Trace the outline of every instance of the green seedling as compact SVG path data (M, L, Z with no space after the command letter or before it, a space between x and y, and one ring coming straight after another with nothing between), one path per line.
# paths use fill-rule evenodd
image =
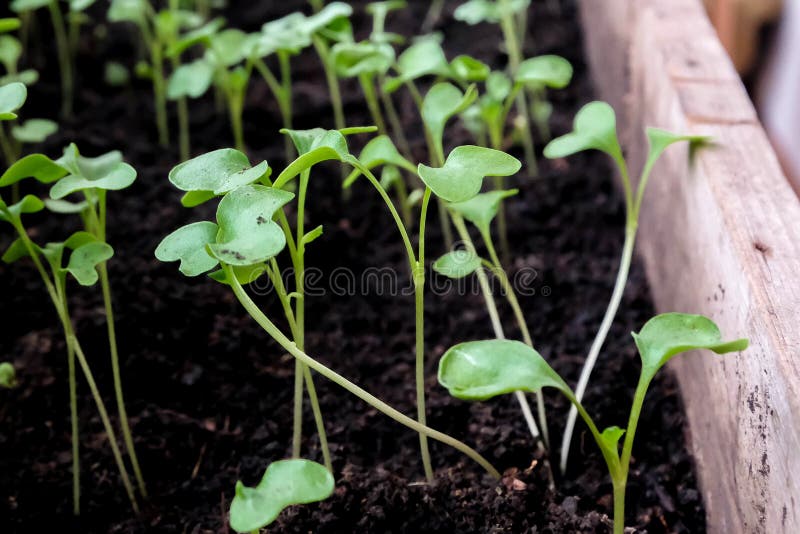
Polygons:
M166 52L177 44L181 30L198 28L202 23L203 19L195 13L179 9L179 1L170 0L168 8L157 12L148 0L111 0L107 15L108 21L118 23L132 23L139 29L147 55L147 60L140 63L138 67L138 75L152 79L153 93L159 142L162 147L168 147L170 141L167 111L167 87L164 66ZM189 148L188 125L188 112L184 97L178 96L181 153L188 156ZM178 57L173 57L173 70L179 67Z
M0 64L2 64L5 70L5 74L0 79L0 86L6 85L15 82L19 82L29 86L34 84L39 80L39 75L37 71L32 69L19 70L19 60L22 54L23 48L22 44L18 38L9 33L16 30L20 27L20 20L15 18L0 19Z
M331 496L334 490L335 482L332 474L326 467L312 461L301 459L292 459L270 463L257 487L247 487L240 481L236 483L235 496L230 505L230 526L238 533L258 533L260 529L272 523L284 509L290 506L322 501Z
M575 407L588 427L603 456L612 480L614 499L614 534L624 533L625 511L625 495L634 438L647 390L656 373L674 356L689 351L704 349L720 354L743 351L748 345L747 339L723 342L718 326L704 316L675 313L668 313L654 317L645 324L639 333L633 336L641 358L642 368L634 396L626 429L613 426L600 431L573 391L536 350L524 343L508 340L493 340L466 342L450 347L440 361L438 377L440 382L455 397L466 400L486 400L499 395L520 391L535 392L545 387L552 387L562 393ZM619 442L624 435L625 439L620 452Z
M486 22L500 25L504 36L505 50L508 55L510 76L515 77L523 61L523 49L526 26L527 12L531 0L469 0L457 8L454 14L456 19L473 25ZM521 136L529 176L534 176L538 173L532 135L530 130L527 98L525 92L518 92L515 99L518 115L520 120L518 130Z
M462 119L481 145L486 145L487 134L490 147L500 150L504 149L505 131L509 113L522 89L528 89L534 97L539 109L546 107L545 92L547 88L561 89L567 86L571 80L573 71L571 64L562 57L554 55L544 55L526 59L520 66L513 80L504 73L499 71L492 72L486 79L485 92L476 102L461 114ZM497 219L498 233L501 256L507 262L510 257L510 249L507 234L507 222L502 204ZM505 188L504 180L498 176L494 183L496 189L501 190ZM543 117L546 126L548 117Z
M251 317L298 362L295 384L295 422L292 457L299 458L300 411L304 381L307 386L321 441L324 437L324 428L315 396L310 371L316 371L393 419L425 436L439 440L465 453L497 477L498 472L471 448L404 415L308 355L303 350L304 328L304 252L306 246L322 234L320 226L306 233L304 225L305 203L312 166L324 161L340 161L360 170L381 195L399 228L410 259L415 256L408 235L392 202L371 171L350 154L344 134L370 132L371 128L354 128L344 132L323 130L287 131L300 155L272 180L267 167L241 166L243 155L217 151L216 157L224 157L225 161L219 164L203 163L197 166L207 172L195 173L186 166L173 169L169 180L188 193L183 198L184 205L194 205L222 195L215 222L204 221L185 226L166 237L155 252L161 261L180 261L182 273L195 276L216 269L210 277L227 285ZM255 304L243 288L261 273L266 273L270 278L281 302L293 339L286 336ZM277 255L283 248L287 249L296 274L294 292L288 294L280 276ZM282 207L294 198L297 202L295 228L291 227ZM409 261L417 281L421 270L415 261ZM331 466L326 444L321 442L326 465ZM298 180L296 197L286 190ZM240 166L230 165L230 158L236 158ZM426 449L422 458L430 465ZM291 303L291 297L295 298L295 308Z
M16 371L14 367L11 363L5 362L0 362L0 386L9 389L16 388L18 384L16 375Z
M41 154L33 154L20 159L0 177L0 186L13 185L26 178L31 177L44 184L50 185L50 198L43 203L51 212L63 214L78 214L83 222L84 233L98 243L105 243L107 230L107 192L124 189L130 186L136 178L136 171L122 160L122 155L115 151L93 158L83 157L73 143L65 149L62 157L54 161ZM110 283L106 262L107 258L92 265L92 273L95 277L89 285L93 285L99 276L107 322L109 346L117 408L124 441L142 495L147 496L146 489L136 453L125 407ZM78 477L77 450L77 430L73 434L75 455L74 477ZM65 199L79 194L81 199L73 202Z
M16 13L25 15L41 8L47 8L49 12L56 44L61 79L62 97L62 106L61 113L63 118L71 117L74 94L74 81L72 61L66 24L58 0L11 0L10 9Z
M0 220L10 223L18 236L1 258L8 264L28 256L31 259L40 275L61 322L67 347L70 400L70 411L72 424L73 484L73 512L77 515L80 510L80 493L77 407L77 383L75 375L75 363L76 357L88 383L106 433L125 488L134 510L138 512L138 504L119 449L116 436L86 357L76 336L67 304L67 276L73 278L86 287L93 285L98 281L97 265L107 261L113 254L111 247L87 232L77 232L64 242L49 243L41 248L32 241L22 221L22 215L42 211L46 205L37 197L28 194L19 203L8 205L0 198ZM65 256L68 252L68 258L65 263ZM46 263L50 272L45 267Z
M611 298L580 375L576 390L577 401L582 400L591 374L621 301L627 281L634 248L640 212L644 195L653 167L666 148L675 143L686 142L693 146L707 142L707 137L679 135L655 128L648 128L646 132L649 142L649 153L635 190L630 179L628 167L619 144L616 129L616 118L613 108L604 102L593 102L584 106L576 115L572 132L553 140L545 147L544 155L549 158L562 158L586 150L597 150L609 155L618 168L623 186L626 210L625 238L619 268ZM570 411L562 443L560 466L563 472L566 468L571 440L578 411L573 407Z

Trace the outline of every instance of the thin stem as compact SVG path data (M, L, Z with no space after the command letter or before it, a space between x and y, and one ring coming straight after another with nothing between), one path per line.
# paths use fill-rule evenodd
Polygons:
M112 374L119 419L125 445L131 460L132 466L139 490L143 497L148 497L146 487L136 452L125 404L124 398L116 336L115 323L109 277L107 269L107 265L104 261L98 266L105 309L109 344L112 367Z
M376 96L372 78L368 75L360 75L359 79L365 98L367 105L373 121L378 128L379 133L385 135L387 134L386 124L385 123L379 102Z
M77 339L71 331L71 325L68 337L68 343L72 344L74 350L96 404L100 417L108 438L124 486L135 512L139 514L139 508L134 493L134 489L126 470L113 428L109 418L103 401L98 389L92 373L85 356Z
M6 165L9 167L15 163L17 158L15 155L9 138L5 131L4 125L0 121L0 149L2 152L3 156L6 161Z
M482 456L469 446L447 435L419 423L413 419L403 414L319 362L297 348L261 311L249 297L231 271L231 267L223 264L223 268L227 273L232 282L231 286L237 298L251 317L277 342L294 357L300 359L309 367L348 391L377 410L405 426L454 448L462 452L484 468L493 478L500 479L500 473Z
M281 84L282 90L278 100L284 128L292 129L292 83L290 63L290 58L287 52L278 51L278 55L281 75ZM284 136L284 145L286 162L291 162L294 158L294 148L289 136Z
M506 273L501 264L493 243L491 236L488 231L482 230L481 234L493 265L493 272L500 282L502 289L507 301L511 307L522 336L523 340L529 347L534 348L533 340L523 313L515 292ZM540 389L536 393L538 417L543 439L546 447L550 447L549 433L543 395Z
M68 375L70 410L72 457L72 464L73 515L80 515L80 496L81 492L80 483L80 462L79 453L80 449L79 440L79 426L77 402L77 384L75 368L75 355L73 347L69 342L69 331L64 327L64 333L67 350ZM64 287L56 280L56 287L64 310L67 309L66 295Z
M236 149L242 152L246 151L244 140L243 127L242 121L243 105L242 99L237 95L228 95L228 104L229 116Z
M163 69L163 58L162 54L161 43L157 41L153 41L150 46L151 48L151 55L154 97L154 101L156 116L156 122L159 140L159 144L163 147L169 147L169 131L166 108L167 104L166 95L166 86Z
M415 370L417 419L421 425L426 425L425 365L424 316L425 263L425 229L429 202L431 195L430 187L426 187L423 196L420 216L419 233L418 260L413 273L415 300ZM428 482L432 482L434 477L427 438L423 433L419 437L421 453L425 475Z
M626 228L625 239L619 269L611 298L599 328L581 372L575 394L578 401L582 400L585 391L594 366L620 304L627 280L634 248L636 233L636 227L629 224ZM570 446L577 415L574 405L570 410L562 442L560 466L563 473L566 469Z
M407 159L412 159L411 154L410 145L406 136L396 108L390 95L381 89L379 89L380 98L393 131L394 137L397 141L401 152ZM381 86L384 84L381 80Z
M48 5L51 18L57 47L57 51L62 88L62 108L61 113L62 117L67 118L71 116L72 112L73 90L73 76L69 48L69 43L65 25L58 1L52 0Z
M339 81L334 68L331 64L330 58L329 49L324 39L317 35L313 35L313 43L322 64L325 74L332 106L333 110L335 128L340 130L346 127L346 125Z
M625 508L626 486L625 482L621 484L612 480L614 505L613 518L613 534L624 534L625 528Z

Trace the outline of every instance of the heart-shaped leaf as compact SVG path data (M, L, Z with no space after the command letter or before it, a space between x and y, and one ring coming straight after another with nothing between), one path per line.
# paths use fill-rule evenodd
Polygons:
M0 199L0 220L11 222L20 218L22 214L36 213L44 209L44 204L41 199L33 195L27 195L15 204L8 206Z
M230 524L233 530L242 533L251 533L272 523L287 506L316 502L326 499L333 493L335 482L330 472L320 464L305 459L293 459L274 462L269 465L262 479L256 487L252 488L244 486L241 481L236 483L236 492L230 508Z
M357 43L340 42L333 46L331 50L331 59L338 75L344 77L354 77L362 75L372 75L385 74L395 62L395 53L392 46L384 43L375 43L366 41Z
M698 349L707 349L719 354L742 351L748 347L748 339L741 339L730 341L723 341L719 329L715 323L704 316L679 313L667 313L658 315L647 322L638 334L632 333L642 361L642 379L649 382L659 369L677 354Z
M486 176L510 176L517 173L521 167L520 161L504 152L478 146L466 145L455 148L448 156L443 167L439 168L434 168L419 164L417 172L423 181L437 196L449 202L461 202L471 199L480 192L483 180Z
M242 185L252 184L269 173L270 169L265 160L252 168L246 155L237 150L228 148L216 150L193 158L174 167L169 174L169 181L179 189L184 191L211 192L215 195L220 195L233 190Z
M311 33L307 17L298 11L275 20L265 23L262 28L255 45L254 52L258 57L266 57L279 51L294 54L311 45Z
M481 267L481 260L474 252L463 249L459 249L450 252L442 256L435 261L433 265L434 271L449 278L456 279L460 279L472 274Z
M477 98L477 91L474 86L470 86L465 93L450 83L442 82L434 85L425 96L421 109L421 114L426 127L437 144L441 146L444 129L448 120L464 110Z
M273 213L294 198L294 194L280 189L258 185L241 186L227 194L220 203L217 210L217 221L219 228L216 243L208 246L209 252L220 261L233 266L248 266L263 262L277 255L286 245L285 235L279 225L272 220Z
M0 121L5 120L12 120L17 118L16 111L24 104L27 98L27 88L22 83L14 82L0 87Z
M146 24L148 14L152 9L147 0L111 0L107 15L107 19L111 22L131 22L137 24Z
M455 11L454 14L455 19L472 25L484 22L493 23L497 23L501 20L504 8L508 10L512 14L514 14L527 9L530 4L530 0L509 0L506 3L507 7L501 2L489 0L470 0L460 5Z
M651 168L667 147L678 142L686 141L693 145L705 143L711 139L707 136L687 135L677 134L664 130L650 127L645 131L649 142L649 148L648 157L645 165L645 169Z
M16 238L9 246L1 258L4 263L9 264L13 263L21 259L29 256L29 252L21 238ZM34 243L34 248L39 248L35 245Z
M67 169L70 174L56 182L50 190L50 196L54 199L61 199L72 193L91 189L112 190L119 190L127 188L135 181L137 174L133 167L122 161L122 156L117 150L93 158L81 156L76 145L73 143L64 150L64 154L56 163Z
M163 262L180 261L179 271L188 277L197 276L206 272L217 266L219 262L207 252L207 245L215 243L219 227L214 223L207 220L186 225L176 230L164 238L155 250L155 257Z
M553 387L571 396L571 390L561 378L547 363L538 352L524 343L513 340L494 339L462 343L449 348L439 362L438 380L454 397L466 400L485 400L498 395L519 391L534 392L544 387Z
M379 166L388 164L403 168L411 172L416 172L416 167L399 153L399 152L390 138L384 134L374 138L367 143L362 150L359 156L359 160L363 165L369 169Z
M49 158L41 154L31 154L16 161L0 178L0 186L7 186L29 177L34 178L40 182L47 184L51 183L63 177L69 173L66 169Z
M384 86L384 90L389 93L393 92L407 82L426 76L450 76L450 66L440 43L435 39L428 36L409 46L398 58L395 67L399 75L388 80Z
M75 248L70 257L66 270L83 286L90 286L95 284L98 280L97 265L108 260L113 256L114 252L111 246L106 243L100 242L91 242Z
M450 209L475 225L482 233L487 234L489 233L491 222L497 214L501 201L518 193L517 189L509 190L495 190L479 194L466 201L447 204Z
M252 54L254 43L254 36L250 36L239 30L235 29L227 29L217 33L213 34L205 39L209 47L206 54L206 58L214 64L229 67L239 64L246 58Z
M14 83L21 83L26 86L30 86L36 83L39 79L39 75L37 71L32 69L27 69L14 74L7 74L1 77L0 78L0 86L2 86Z
M573 73L573 67L567 60L560 56L554 55L543 55L525 60L519 66L515 78L516 83L538 87L548 87L558 89L564 88L570 83Z
M199 59L189 63L180 65L172 74L167 85L167 95L169 99L176 100L183 97L198 98L207 92L213 81L214 71L213 66L203 59Z
M14 138L21 143L40 143L58 130L58 125L53 121L45 119L29 119L20 125L15 126L11 129L11 133Z
M616 131L616 117L613 109L605 102L595 101L583 106L575 117L572 132L552 140L544 149L544 155L548 158L559 158L568 156L584 150L595 149L606 153L616 161L622 161L622 154Z
M488 77L490 73L490 69L488 65L471 56L465 55L459 55L451 61L450 68L452 75L458 80L464 82L476 82L485 81Z
M300 156L288 165L274 181L274 187L281 188L301 173L319 163L330 160L354 162L355 158L350 154L344 134L336 130L313 129L309 130L294 130L282 129L281 132L290 136L297 149Z

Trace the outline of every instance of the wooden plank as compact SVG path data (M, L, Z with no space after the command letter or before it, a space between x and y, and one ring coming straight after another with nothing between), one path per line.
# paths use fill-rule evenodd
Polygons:
M655 169L646 195L637 250L644 261L658 310L702 313L713 318L728 336L747 335L753 344L743 355L724 358L689 355L675 360L671 367L678 376L684 400L711 532L800 533L800 282L800 202L786 179L747 96L697 0L660 1L654 0L582 0L582 13L588 46L603 48L604 54L589 57L596 74L605 71L604 56L627 57L626 78L595 76L601 97L621 104L620 125L632 169L639 169L646 155L645 125L714 136L715 146L698 152L691 161L686 147L672 147ZM618 4L630 8L626 35L596 27L607 23L598 13Z

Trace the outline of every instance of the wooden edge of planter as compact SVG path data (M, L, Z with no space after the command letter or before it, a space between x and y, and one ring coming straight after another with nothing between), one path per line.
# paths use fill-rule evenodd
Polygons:
M752 346L741 354L718 357L691 354L676 358L671 365L678 378L686 407L692 450L696 457L710 532L800 532L800 282L800 202L785 177L742 84L706 16L700 0L580 0L588 58L600 95L617 108L619 126L633 174L638 174L648 149L643 128L653 126L679 132L713 135L715 145L690 156L685 146L672 146L655 168L644 203L637 250L644 261L658 311L679 311L705 314L716 320L726 338L749 336Z

